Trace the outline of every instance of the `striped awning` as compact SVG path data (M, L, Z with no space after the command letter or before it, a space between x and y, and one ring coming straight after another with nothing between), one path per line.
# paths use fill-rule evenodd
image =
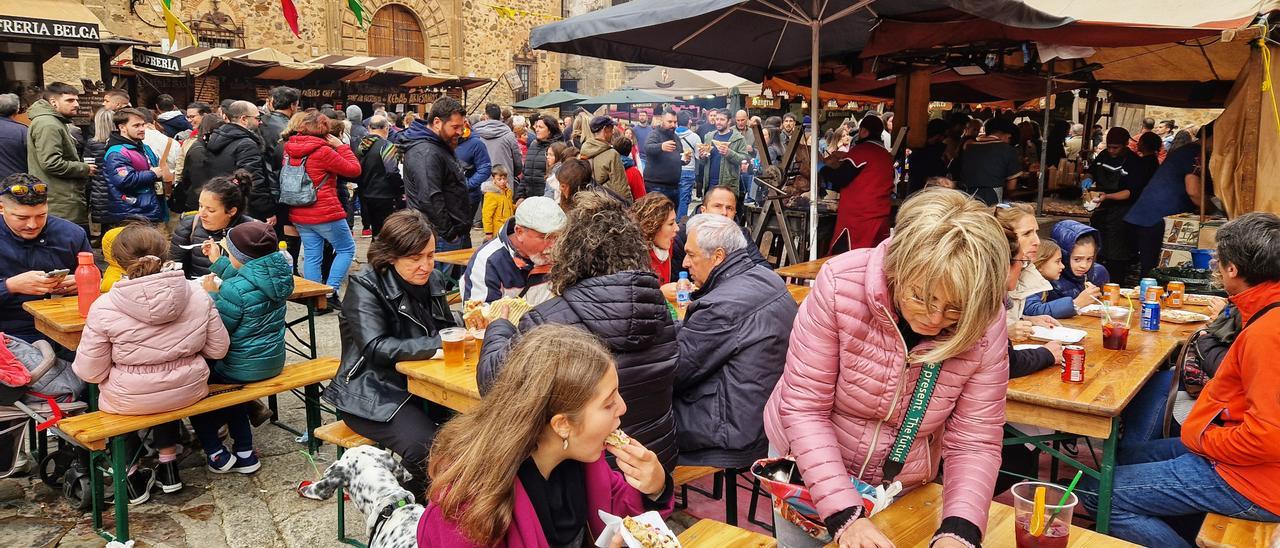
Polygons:
M354 68L352 73L342 79L349 82L361 82L404 87L430 87L437 86L456 79L454 75L437 72L426 65L409 57L397 56L383 56L379 57L328 55L311 59L308 63L332 67Z

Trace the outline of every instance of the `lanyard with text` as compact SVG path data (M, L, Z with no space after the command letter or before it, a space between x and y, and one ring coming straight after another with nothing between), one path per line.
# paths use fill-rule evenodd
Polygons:
M910 449L915 440L942 368L942 363L928 363L923 366L908 405L904 419L890 451L883 466L883 482L887 484L892 482L901 471L906 460Z

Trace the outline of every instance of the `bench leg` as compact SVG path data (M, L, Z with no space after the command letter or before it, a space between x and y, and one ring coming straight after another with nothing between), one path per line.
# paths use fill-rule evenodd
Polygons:
M314 430L321 426L321 412L319 406L319 384L311 384L304 386L306 422L306 432L308 449L311 454L315 454L319 446L319 441L314 434Z
M103 520L102 516L105 504L104 497L104 486L103 477L99 468L96 462L104 455L100 452L93 451L88 453L86 469L89 476L90 486L90 492L84 495L91 497L91 502L93 514L93 524L95 531L101 531L103 527Z
M125 436L114 436L110 441L113 475L115 527L115 540L125 544L129 539L128 511L129 499L127 489L129 460Z
M344 488L340 486L335 492L335 496L337 500L337 509L338 521L337 528L339 541L346 544L360 548L366 548L365 544L353 538L349 538L346 533L345 526L345 519ZM335 461L343 456L345 449L337 445Z
M268 397L268 406L271 412L270 422L274 423L278 423L279 419L278 410L278 403L276 395L274 393Z

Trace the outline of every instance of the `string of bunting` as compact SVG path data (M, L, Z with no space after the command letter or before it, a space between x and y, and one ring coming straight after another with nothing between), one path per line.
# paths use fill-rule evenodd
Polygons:
M498 14L499 18L514 20L518 17L530 17L540 19L553 21L563 19L559 16L543 13L531 12L514 6L503 4L480 4L491 9Z

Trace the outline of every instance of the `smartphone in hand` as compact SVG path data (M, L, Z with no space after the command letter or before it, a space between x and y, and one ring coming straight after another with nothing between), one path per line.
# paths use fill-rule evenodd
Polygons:
M45 277L48 279L56 279L60 280L66 277L70 273L69 269L58 269L45 272Z

